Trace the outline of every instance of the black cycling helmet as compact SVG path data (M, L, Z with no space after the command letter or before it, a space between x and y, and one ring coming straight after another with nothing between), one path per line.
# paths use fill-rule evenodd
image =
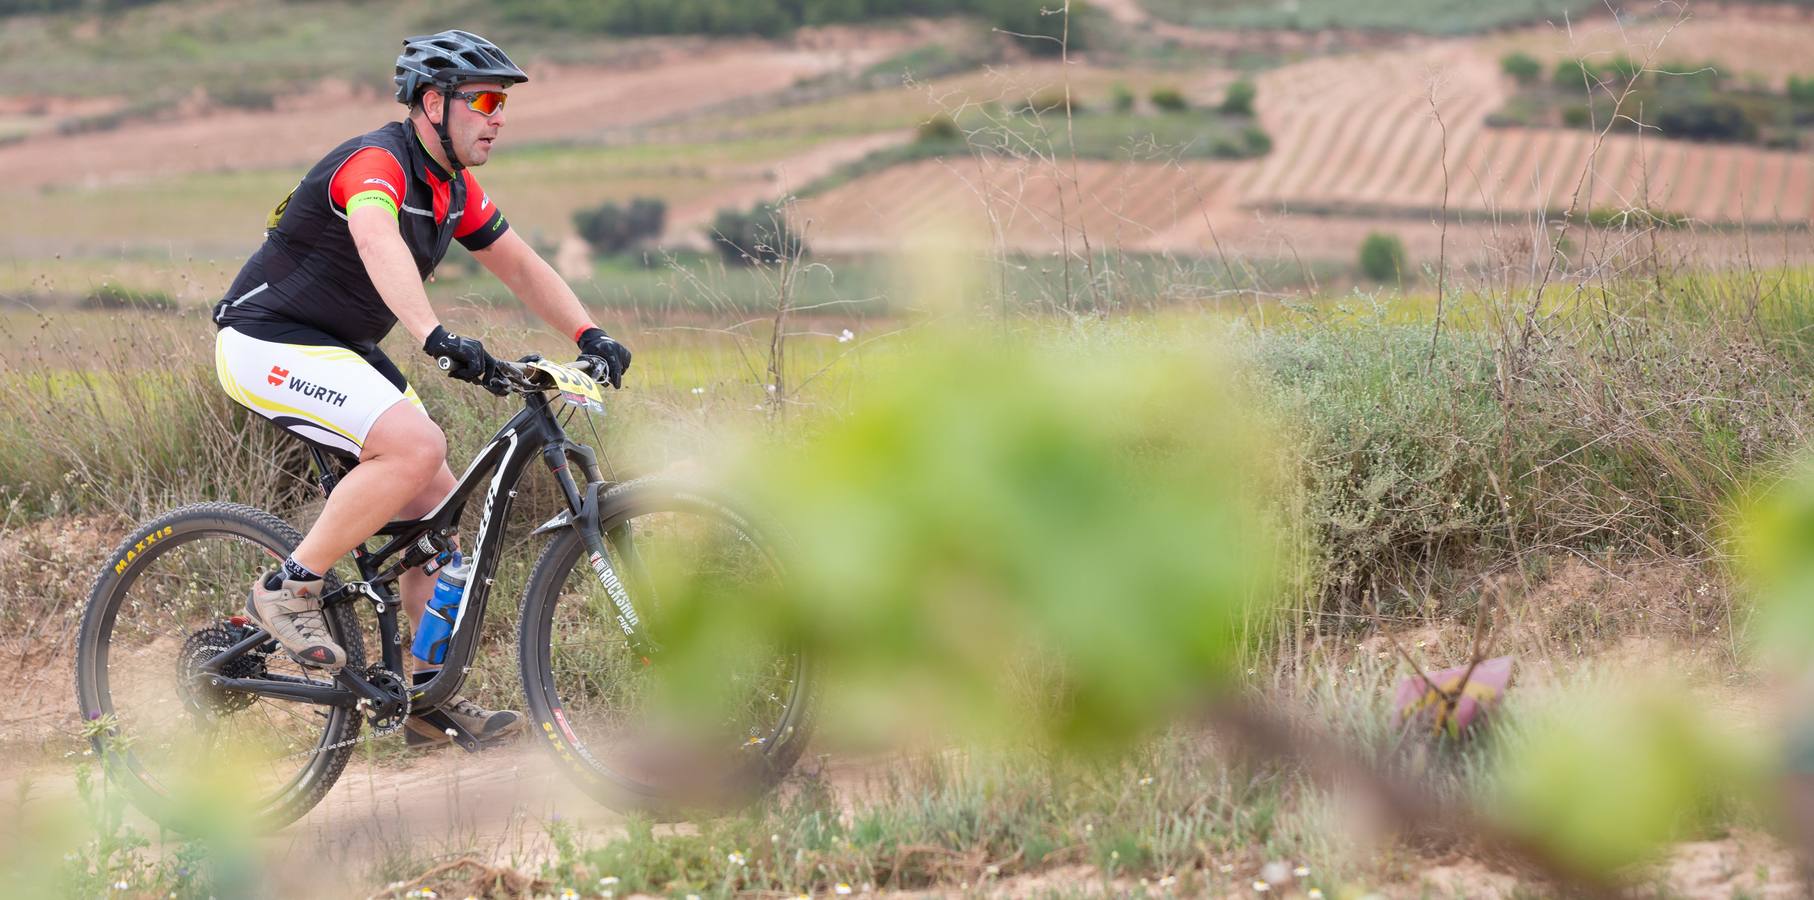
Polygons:
M496 45L480 36L462 30L448 30L435 34L405 38L403 52L397 57L394 80L397 86L396 98L401 104L414 105L423 90L432 88L441 91L446 99L460 84L475 81L500 82L506 87L529 80L528 76ZM436 128L451 166L456 171L464 167L457 157L447 132L445 114Z

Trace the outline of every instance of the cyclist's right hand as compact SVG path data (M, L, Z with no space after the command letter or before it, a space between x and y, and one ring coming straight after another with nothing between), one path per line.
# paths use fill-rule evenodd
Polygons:
M423 348L427 354L436 359L441 368L451 377L475 383L500 396L508 392L499 374L497 360L485 351L481 341L452 334L438 324L425 340Z

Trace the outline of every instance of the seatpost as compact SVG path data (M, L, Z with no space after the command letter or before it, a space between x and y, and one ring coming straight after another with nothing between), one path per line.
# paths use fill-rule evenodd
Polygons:
M333 489L337 486L340 476L336 471L328 454L319 447L313 444L308 444L315 467L320 474L318 480L324 498L330 495Z

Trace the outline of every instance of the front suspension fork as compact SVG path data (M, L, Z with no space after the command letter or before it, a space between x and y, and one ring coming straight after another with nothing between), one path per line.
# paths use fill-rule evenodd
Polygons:
M565 448L551 447L543 452L571 508L579 512L568 524L577 529L586 549L588 565L611 602L615 622L636 654L647 664L660 652L660 645L647 634L630 593L615 570L600 522L599 493L603 483L591 461L585 460L589 480L582 492L572 477ZM609 531L609 545L617 550L619 558L645 594L652 589L635 548L630 526L627 522Z

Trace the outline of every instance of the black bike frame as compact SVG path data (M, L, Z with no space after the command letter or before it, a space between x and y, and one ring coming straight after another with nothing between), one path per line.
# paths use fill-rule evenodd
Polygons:
M643 655L653 652L638 627L639 620L611 566L598 530L598 497L605 483L592 449L568 440L545 393L525 392L525 407L506 423L474 459L449 495L423 519L390 522L374 536L389 539L376 549L356 548L353 553L361 580L343 583L322 598L326 607L363 597L372 601L378 618L384 668L401 676L404 662L395 583L404 572L430 561L451 546L451 537L471 496L485 484L483 504L470 556L473 568L452 627L447 659L434 677L411 691L411 710L421 711L435 708L458 693L477 650L480 630L500 556L506 519L520 479L532 459L539 454L556 479L568 510L536 530L539 534L566 526L580 528L591 553L592 568L618 609L617 624ZM392 699L358 672L344 668L330 685L308 679L269 675L255 678L226 678L218 674L227 662L273 639L261 629L202 665L216 688L321 705L353 707L365 699L382 706ZM324 491L330 493L339 479L324 452L312 446ZM578 461L587 481L583 491L572 476L569 463ZM630 553L627 535L612 535L620 553Z

